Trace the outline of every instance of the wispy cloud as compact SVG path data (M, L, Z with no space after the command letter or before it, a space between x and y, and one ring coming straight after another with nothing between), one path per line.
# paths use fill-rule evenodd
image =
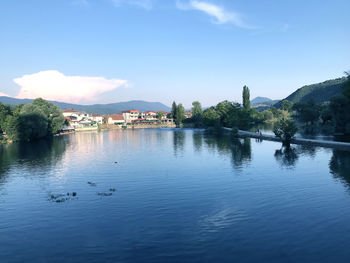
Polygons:
M231 11L227 11L224 7L207 2L203 1L191 0L184 2L180 0L177 0L176 3L177 8L181 10L195 10L203 12L211 17L212 17L212 22L218 24L232 24L238 27L244 28L248 28L252 29L253 27L247 24L242 18L241 14Z
M55 70L48 70L46 71L41 71L37 73L22 76L13 80L16 84L20 86L21 88L16 98L34 98L41 97L50 100L55 100L73 103L88 103L97 101L100 94L117 89L118 88L127 85L127 81L119 79L106 79L102 77L72 76L67 76Z
M154 0L111 0L116 7L119 7L123 5L130 5L142 8L149 10L153 8L153 4Z

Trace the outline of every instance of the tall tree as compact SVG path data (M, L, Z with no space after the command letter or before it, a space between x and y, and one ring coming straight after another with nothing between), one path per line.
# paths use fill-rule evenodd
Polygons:
M182 104L178 104L177 108L176 109L176 125L181 125L183 121L185 118L185 110Z
M347 77L347 79L343 86L343 92L344 96L348 98L349 100L350 98L350 70L349 72L345 72L345 73Z
M203 113L202 108L200 102L196 101L195 100L192 104L192 118L195 124L199 126L202 121L203 117Z
M243 100L243 105L244 109L249 110L250 108L250 91L248 87L244 85L242 94Z
M177 106L175 100L172 104L172 108L171 113L172 117L174 120L175 121L176 120L176 116Z
M6 119L11 113L10 107L1 103L0 104L0 135L2 131L5 130L5 125Z

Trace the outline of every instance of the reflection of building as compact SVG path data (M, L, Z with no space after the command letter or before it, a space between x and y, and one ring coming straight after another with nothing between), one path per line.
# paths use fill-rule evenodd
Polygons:
M123 114L114 114L110 115L106 115L105 118L105 122L108 124L113 125L113 124L117 125L121 125L125 124L125 120Z

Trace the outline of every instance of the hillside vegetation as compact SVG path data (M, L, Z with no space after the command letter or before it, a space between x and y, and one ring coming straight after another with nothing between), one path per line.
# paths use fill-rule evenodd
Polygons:
M342 77L344 78L339 78L325 81L325 82L309 85L304 86L300 88L294 92L284 99L289 101L293 103L305 103L309 101L312 101L317 104L320 104L324 102L329 101L333 98L342 94L342 86L346 82L346 77ZM279 107L281 106L281 101L274 106Z

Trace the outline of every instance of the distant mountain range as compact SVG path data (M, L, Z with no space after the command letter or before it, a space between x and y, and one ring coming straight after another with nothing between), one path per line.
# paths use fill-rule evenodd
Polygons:
M260 96L257 97L252 100L251 99L251 104L254 105L262 104L267 105L272 105L278 102L280 100L273 100L269 98L265 97L258 97Z
M150 102L138 100L131 101L106 104L83 105L66 103L62 102L53 101L49 101L57 105L62 109L72 109L89 113L94 113L103 115L107 114L120 113L125 110L135 109L141 111L163 111L170 112L171 108L159 102ZM23 104L27 104L32 102L32 99L18 99L10 97L0 96L0 102L4 104L16 105Z
M339 78L325 81L325 82L309 85L304 86L300 88L291 94L287 97L285 99L290 101L294 103L303 103L307 102L311 100L318 104L328 101L333 97L338 96L342 94L342 86L346 79L344 76L343 78ZM273 106L280 107L280 102Z

